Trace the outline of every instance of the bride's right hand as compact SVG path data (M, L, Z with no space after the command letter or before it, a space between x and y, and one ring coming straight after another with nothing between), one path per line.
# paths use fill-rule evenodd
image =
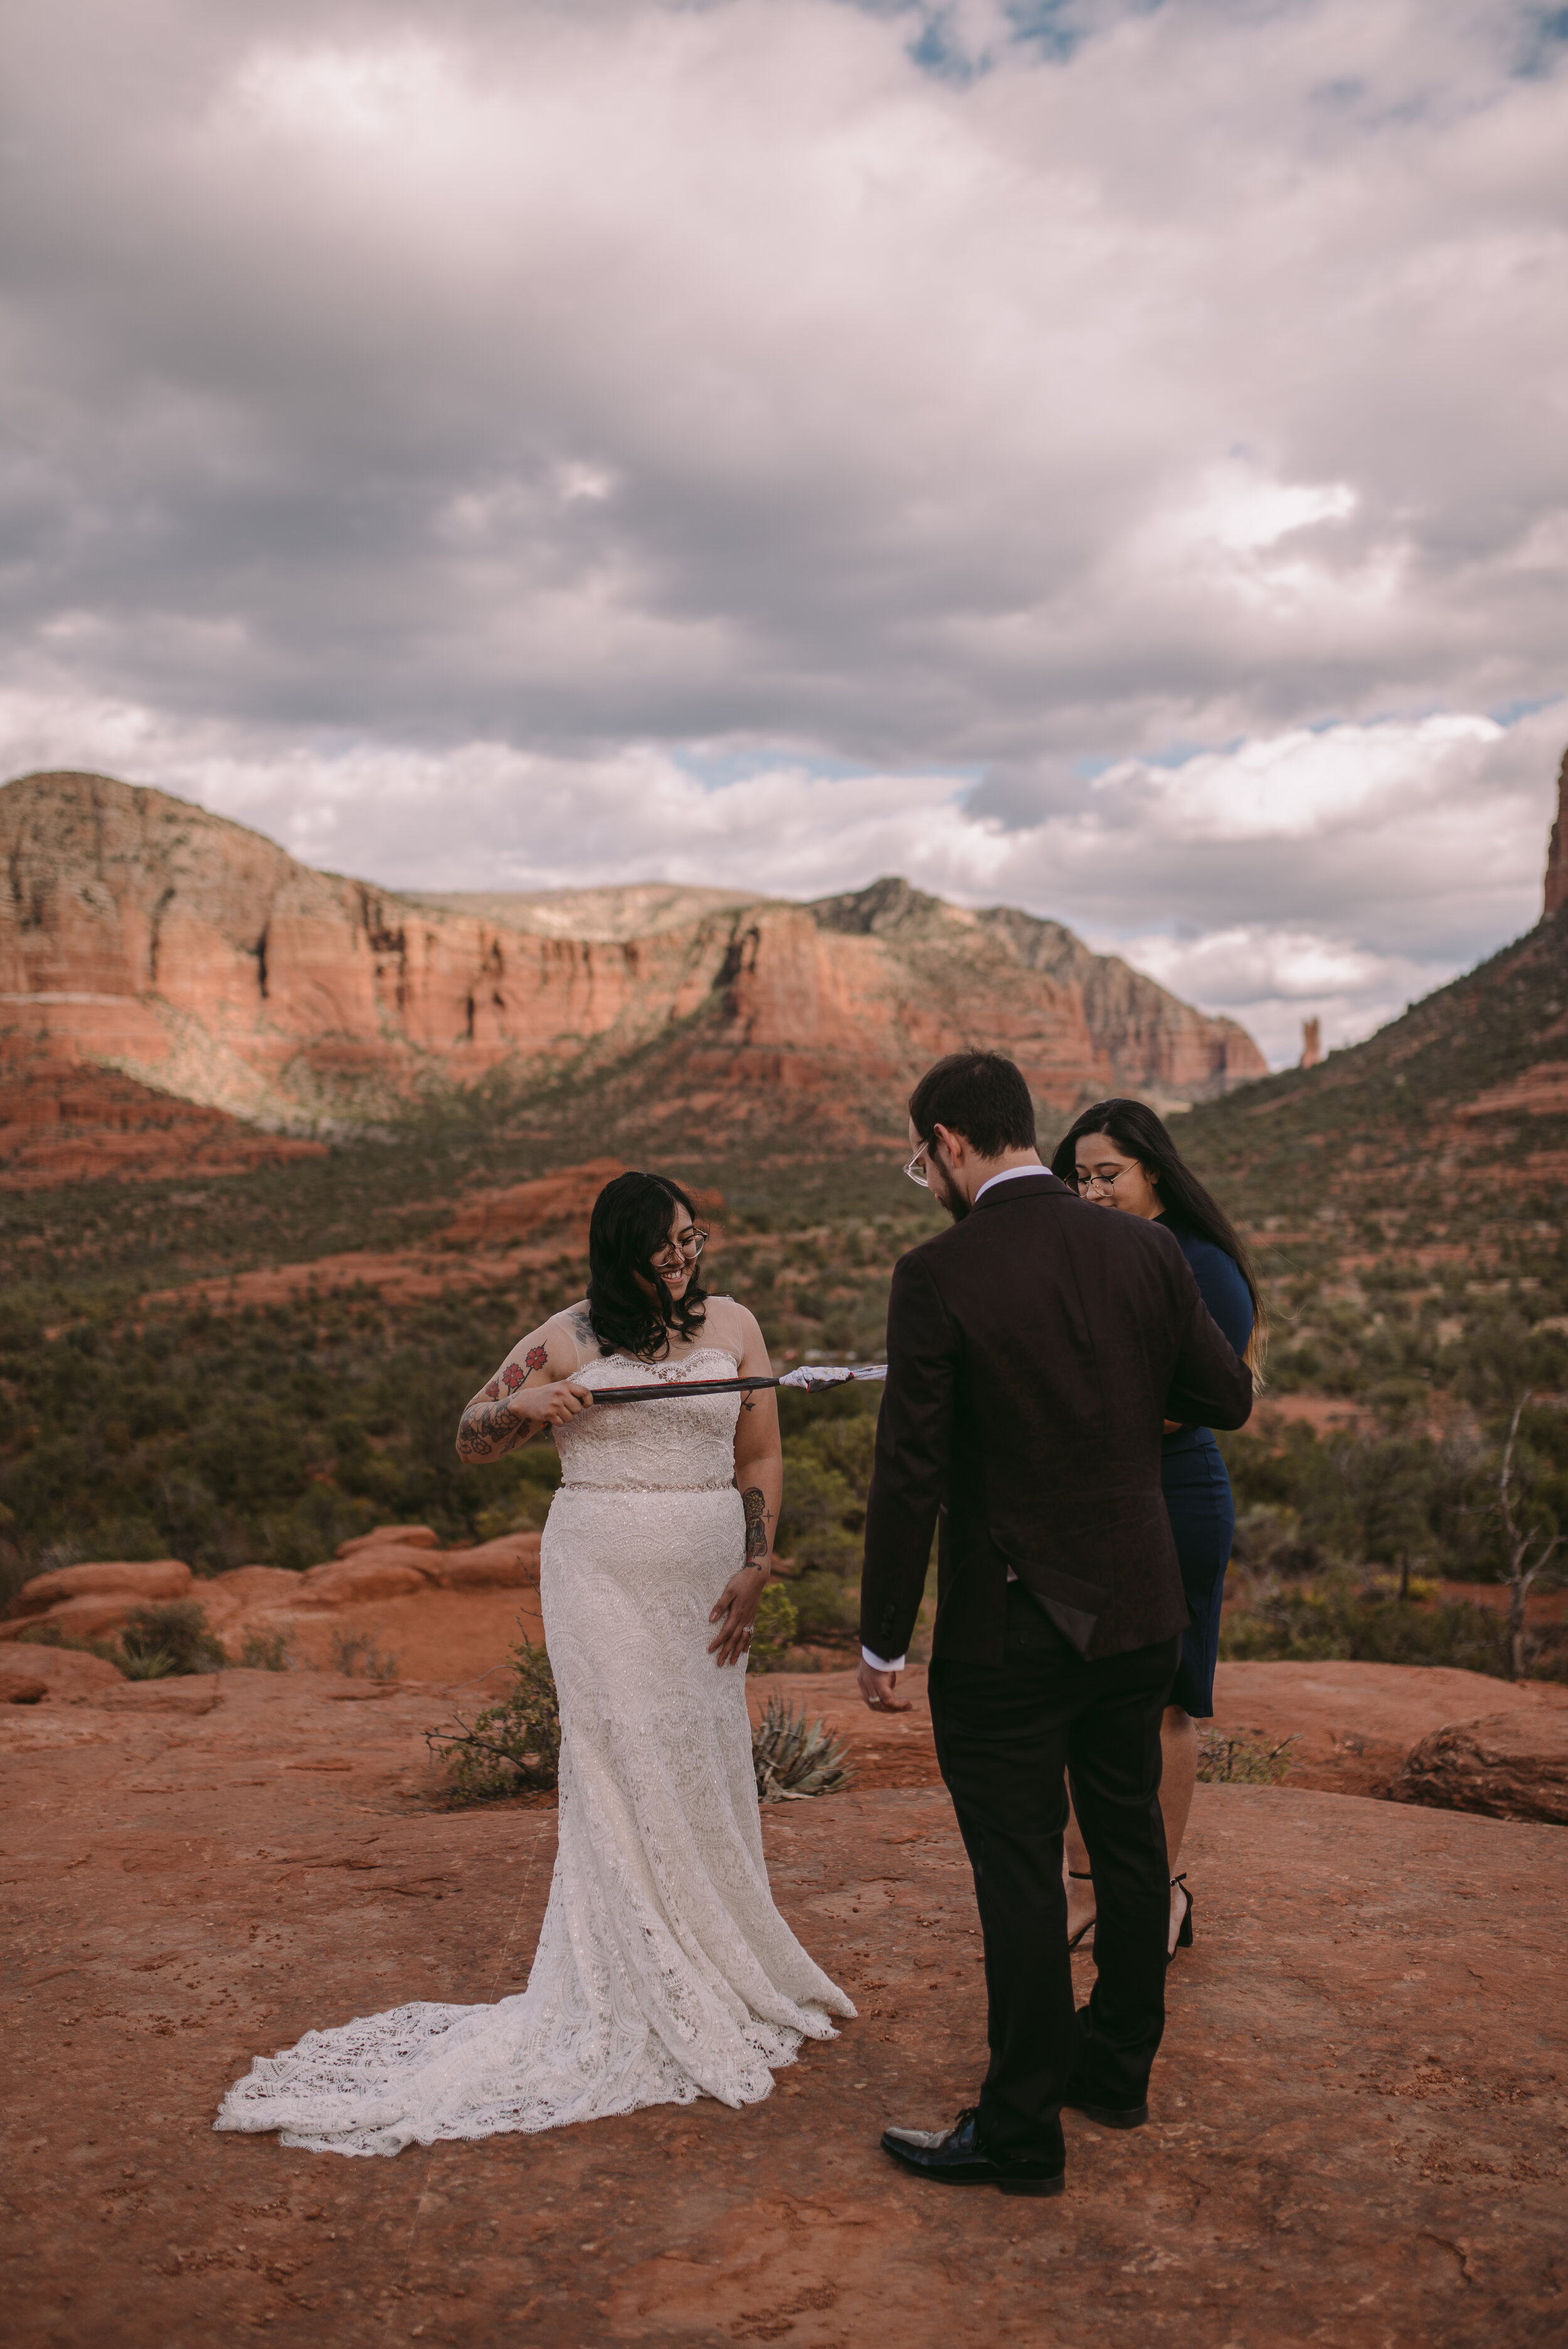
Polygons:
M571 1380L562 1380L535 1388L521 1388L511 1398L512 1407L536 1422L555 1425L564 1424L593 1403L593 1391Z

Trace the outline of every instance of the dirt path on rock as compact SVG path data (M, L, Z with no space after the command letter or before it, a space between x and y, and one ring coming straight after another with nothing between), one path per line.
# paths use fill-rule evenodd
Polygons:
M1331 2340L1337 2349L1453 2349L1559 2341L1568 2282L1562 2230L1568 2026L1553 1975L1568 1926L1568 1847L1560 1832L1283 1789L1200 1787L1189 1849L1199 1940L1176 1966L1151 2127L1119 2137L1069 2116L1070 2190L1054 2204L943 2193L892 2173L875 2144L885 2120L944 2123L973 2091L985 2058L978 1939L964 1855L940 1790L885 1785L763 1814L779 1904L861 2009L837 2043L811 2049L760 2108L659 2108L589 2128L351 2162L211 2131L217 2098L251 2059L315 2026L407 1999L486 2001L522 1986L548 1889L555 1819L547 1803L442 1814L419 1733L439 1703L432 1691L239 1671L10 1712L0 1723L7 1974L3 2034L8 2338L20 2349L196 2349L256 2334L302 2349L437 2344L768 2342L839 2349L889 2333L913 2349L1034 2339L1131 2349L1202 2338L1243 2349Z

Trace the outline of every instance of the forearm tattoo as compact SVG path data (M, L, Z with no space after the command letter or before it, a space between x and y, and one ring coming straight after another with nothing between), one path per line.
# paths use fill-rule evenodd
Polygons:
M482 1460L511 1449L531 1431L533 1423L507 1403L493 1401L487 1403L477 1402L469 1405L463 1414L457 1439L459 1455L465 1460ZM484 1391L490 1397L495 1384Z
M527 1352L521 1366L514 1359L482 1390L484 1401L472 1402L463 1413L457 1442L458 1454L465 1460L482 1460L508 1451L532 1433L533 1422L501 1402L502 1393L509 1397L526 1382L531 1373L546 1367L548 1349L538 1343Z
M768 1513L764 1495L760 1488L751 1486L742 1493L746 1526L745 1562L753 1566L766 1565L769 1545L767 1523Z

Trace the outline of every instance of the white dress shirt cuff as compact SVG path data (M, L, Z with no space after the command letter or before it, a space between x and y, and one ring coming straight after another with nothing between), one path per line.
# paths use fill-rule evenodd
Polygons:
M902 1656L895 1660L884 1660L862 1645L862 1660L875 1671L897 1671L905 1669L907 1656Z

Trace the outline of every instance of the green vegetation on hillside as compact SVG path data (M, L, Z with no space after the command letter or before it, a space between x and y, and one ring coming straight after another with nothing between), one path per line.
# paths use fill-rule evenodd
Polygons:
M232 1310L193 1298L194 1280L362 1249L431 1248L466 1196L605 1154L668 1167L727 1201L709 1278L753 1305L777 1356L878 1355L892 1262L942 1218L900 1175L892 1149L802 1159L810 1125L748 1151L717 1148L677 1107L604 1081L524 1102L494 1086L428 1108L396 1134L335 1145L325 1159L189 1185L80 1185L5 1198L0 1213L0 1567L6 1580L87 1557L180 1556L203 1573L253 1561L304 1568L376 1522L427 1520L449 1542L542 1522L558 1471L545 1442L484 1469L463 1468L451 1447L459 1409L521 1332L582 1289L582 1268L566 1252L498 1286L469 1288L458 1253L446 1295L403 1303L367 1289ZM1568 1117L1472 1103L1568 1047L1568 916L1560 916L1359 1048L1190 1112L1182 1145L1250 1233L1274 1319L1269 1388L1249 1430L1223 1439L1241 1518L1236 1575L1253 1600L1234 1637L1254 1653L1379 1652L1397 1638L1456 1661L1491 1636L1468 1617L1418 1632L1421 1609L1384 1597L1424 1580L1495 1581L1506 1564L1496 1496L1501 1436L1523 1397L1515 1500L1543 1539L1568 1527ZM831 1398L782 1398L789 1476L779 1537L800 1646L851 1645L876 1394L861 1388ZM1291 1414L1312 1398L1317 1424Z
M27 1574L87 1558L180 1557L204 1574L251 1562L305 1568L378 1522L428 1521L450 1543L542 1522L560 1469L552 1445L542 1440L482 1468L461 1464L452 1445L460 1409L523 1331L582 1292L581 1267L567 1259L500 1288L455 1288L436 1299L397 1304L368 1290L223 1311L201 1300L141 1309L92 1278L76 1295L61 1281L45 1311L15 1293L0 1311L0 1544L13 1588ZM889 1224L739 1237L714 1262L713 1279L751 1300L779 1350L872 1356L880 1344L886 1277L898 1244ZM875 1395L859 1388L847 1397L782 1397L792 1475L783 1534L800 1561L800 1638L828 1638L849 1622Z

